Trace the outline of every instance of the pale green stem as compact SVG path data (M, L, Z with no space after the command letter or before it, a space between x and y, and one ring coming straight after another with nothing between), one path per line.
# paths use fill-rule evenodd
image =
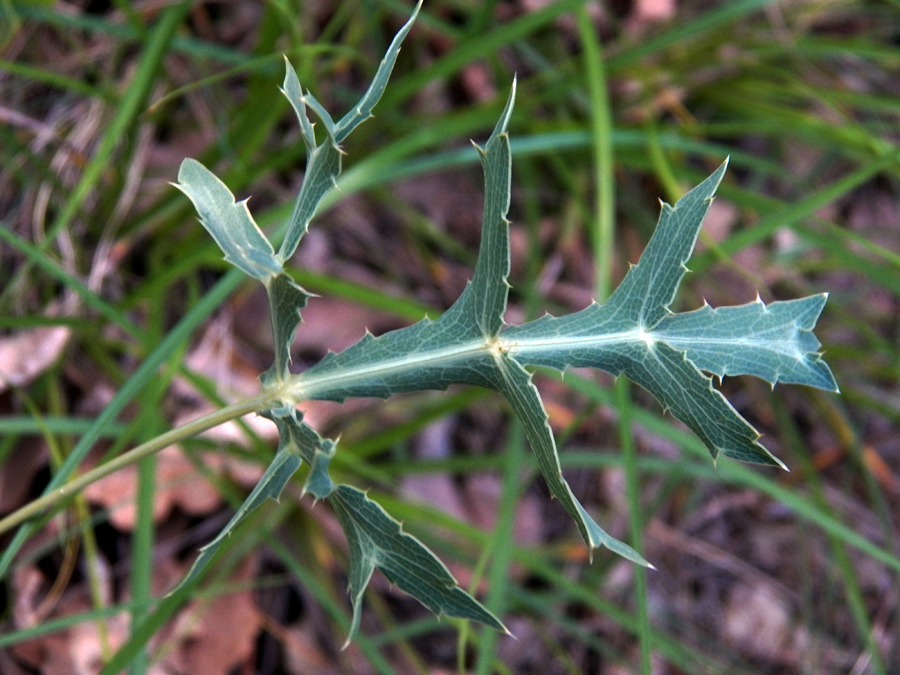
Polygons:
M30 519L39 515L74 496L86 487L124 467L219 425L247 414L263 410L274 405L278 398L271 390L253 398L222 408L184 424L132 449L124 454L75 478L64 485L22 507L0 521L0 534L6 532Z

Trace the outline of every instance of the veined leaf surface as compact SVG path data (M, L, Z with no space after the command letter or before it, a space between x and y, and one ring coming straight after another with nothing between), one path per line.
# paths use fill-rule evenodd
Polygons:
M287 261L294 253L315 214L322 199L335 185L342 168L341 151L332 137L328 136L320 145L316 146L313 128L305 113L305 106L312 105L313 99L309 93L297 99L300 86L295 72L290 63L286 62L287 72L283 92L294 108L300 122L307 151L306 173L289 219L285 237L279 250L278 257L282 262ZM320 106L313 109L319 110Z
M826 299L824 295L765 305L760 301L737 307L708 307L676 315L670 309L712 198L725 172L726 163L673 207L664 203L658 226L643 254L608 301L563 317L546 316L520 326L504 327L510 265L509 222L511 167L508 127L512 114L516 83L496 127L480 153L485 175L485 203L482 239L473 276L458 300L442 316L376 337L369 335L340 354L331 354L301 375L289 374L290 346L308 296L283 270L282 264L293 255L320 203L341 171L340 141L369 116L384 90L402 43L422 2L386 52L372 83L357 105L337 123L309 91L304 92L289 62L282 90L296 111L307 152L306 175L277 256L242 202L236 204L230 190L198 163L186 159L179 174L180 187L195 204L203 222L232 263L267 286L272 314L276 362L261 378L272 400L264 414L275 422L280 434L279 450L272 465L220 536L204 549L183 584L197 576L232 529L267 498L277 498L303 460L311 467L303 491L331 503L348 537L353 618L350 638L359 630L362 595L375 569L437 613L473 619L503 630L500 621L460 588L441 562L362 491L332 482L328 472L337 444L322 437L304 422L293 406L302 399L343 400L350 397L386 397L399 393L464 384L488 387L502 393L521 420L551 493L572 517L589 549L604 546L639 564L648 564L635 550L604 532L578 501L563 476L547 414L527 367L592 367L628 377L645 388L701 438L714 458L721 454L751 462L784 466L758 442L759 435L713 386L712 376L752 374L771 382L799 383L837 391L835 380L818 352L820 345L812 331ZM325 126L326 138L318 145L307 111L312 111Z
M824 304L821 296L766 307L761 302L717 310L708 308L677 315L669 310L713 195L725 171L725 163L714 174L682 198L674 207L663 204L659 225L637 265L633 266L605 305L594 304L580 312L558 318L548 316L502 333L512 357L524 364L547 366L563 370L569 367L595 367L617 375L623 373L653 394L673 415L687 424L704 442L714 458L721 453L740 460L779 466L784 466L758 442L759 434L739 415L701 370L719 374L755 374L774 384L781 379L835 390L836 386L828 368L818 353L819 342L810 332Z
M275 258L273 248L253 219L246 205L246 200L236 202L233 194L222 181L196 160L187 158L183 161L179 170L177 187L191 200L200 217L201 222L223 251L225 259L252 277L263 281L270 276L282 272L282 266Z
M353 617L348 643L358 631L361 615L362 596L376 567L380 569L390 582L414 597L436 614L478 621L499 630L507 631L499 619L458 586L457 581L438 558L416 538L404 532L400 523L387 514L383 508L358 489L345 485L337 485L329 500L344 529L350 548L350 590L353 607Z
M739 306L714 309L708 305L696 310L667 316L650 331L653 337L685 352L690 360L700 369L722 377L726 375L753 375L774 384L778 382L807 385L831 391L839 391L829 367L819 353L820 343L812 331L827 299L826 293L794 300L774 302L766 306L761 300Z
M282 272L269 278L266 283L272 329L274 352L274 361L272 367L260 377L266 385L281 381L289 374L290 348L293 342L296 330L301 321L301 312L311 295L294 281L288 274Z
M398 392L428 388L441 389L455 383L485 386L503 392L521 415L537 415L525 424L551 489L577 521L580 508L568 500L567 490L556 478L556 451L543 430L545 414L514 369L502 364L506 357L523 366L593 367L625 375L655 395L664 407L701 437L714 458L721 454L745 461L784 466L758 442L759 434L738 414L703 371L719 375L754 374L772 383L786 381L837 390L831 373L818 352L819 343L811 331L824 303L823 295L765 306L761 302L715 310L708 307L678 315L669 311L705 215L726 167L726 163L673 207L664 203L658 226L638 264L633 266L608 301L564 317L550 317L498 331L507 291L508 249L506 201L496 196L504 183L495 175L507 169L489 145L484 158L486 174L486 207L483 239L475 275L456 304L436 322L424 322L375 338L370 336L339 355L331 355L293 382L303 397L342 399L349 396L387 396ZM593 546L589 522L579 522L585 540Z
M213 541L200 549L200 553L188 573L171 593L175 592L196 578L212 560L221 545L235 528L250 514L269 499L277 501L291 477L305 460L311 468L304 491L312 494L317 500L329 496L334 487L328 475L328 464L335 451L334 442L321 436L305 423L295 409L290 408L280 417L269 412L262 415L270 418L278 428L280 438L278 452L260 480L228 523Z
M486 345L495 339L501 327L508 294L509 240L507 213L509 204L511 162L507 126L512 113L514 86L505 109L484 149L480 151L485 174L486 201L483 218L483 233L474 275L455 304L435 321L425 319L413 325L378 337L367 335L357 344L338 354L332 353L300 376L293 378L290 387L299 398L324 398L341 401L349 397L370 396L385 397L405 391L445 388L451 384L460 383L490 387L496 378L489 375L494 359Z
M501 392L524 421L527 436L552 494L575 521L582 536L591 551L600 546L607 546L629 559L644 565L649 565L635 550L609 535L595 522L576 498L563 476L547 415L530 375L510 355L500 332L508 297L510 260L508 211L510 190L511 161L507 128L512 113L515 90L514 82L508 102L484 149L479 149L485 174L485 203L482 239L473 277L455 304L436 321L424 320L412 326L376 338L370 335L340 354L332 354L292 381L296 396L304 398L324 398L341 401L348 397L371 396L387 397L396 393L425 389L443 389L452 384L466 384L487 387Z
M201 548L199 554L188 573L169 594L173 594L194 580L212 560L220 547L237 525L269 499L278 500L287 482L300 466L302 460L290 447L282 446L260 480L228 523L213 541Z

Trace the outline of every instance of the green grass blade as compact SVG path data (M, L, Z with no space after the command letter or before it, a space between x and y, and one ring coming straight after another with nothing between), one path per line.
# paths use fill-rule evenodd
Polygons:
M238 286L243 278L236 269L219 281L181 320L149 355L114 397L72 450L44 490L45 496L65 484L77 467L81 465L90 449L103 434L108 425L114 424L118 416L155 375L158 369L178 350L194 331ZM34 530L34 525L25 524L17 532L0 558L0 579L6 575L15 556Z
M95 189L103 173L109 166L116 148L124 137L134 128L134 123L144 106L162 66L162 62L176 31L190 8L191 2L184 1L166 8L154 28L150 31L148 40L132 80L124 91L115 116L103 137L97 150L85 168L78 183L66 200L65 205L48 229L47 241L52 241L58 232L68 227L77 215L91 191Z

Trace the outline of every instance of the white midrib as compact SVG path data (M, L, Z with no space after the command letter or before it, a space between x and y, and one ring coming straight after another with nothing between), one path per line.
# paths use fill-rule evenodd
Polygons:
M298 400L327 397L328 392L337 391L385 374L403 374L413 370L427 368L467 359L490 350L490 343L483 339L474 339L457 345L423 352L411 352L396 358L383 359L367 365L319 374L313 373L309 375L303 374L291 377L284 385L289 395Z
M400 375L416 370L422 370L464 361L477 355L507 353L526 355L529 351L543 351L556 348L563 350L586 345L600 346L633 341L643 338L637 330L598 336L562 337L527 340L505 340L501 337L474 339L451 347L408 353L396 358L389 358L361 366L319 374L313 373L293 376L282 385L285 394L298 401L308 399L327 397L329 392L335 392L384 375Z
M502 334L498 337L473 339L453 346L426 351L416 351L393 358L384 359L365 365L331 372L294 375L282 385L285 394L296 401L318 398L328 398L329 394L357 386L365 381L391 375L401 375L417 370L425 370L444 365L449 366L479 355L507 353L518 357L520 362L527 364L529 353L544 353L555 350L564 352L572 349L597 348L626 343L643 342L649 350L657 340L665 342L678 349L684 349L692 345L726 344L731 346L750 345L762 346L771 351L777 351L777 341L748 340L739 338L693 338L658 335L638 329L600 335L563 337L565 336L512 340L504 339ZM797 356L795 349L783 353Z
M803 361L804 353L797 348L796 339L749 339L742 337L714 338L687 336L678 336L662 333L655 338L677 349L687 349L691 347L704 346L726 345L733 350L737 350L743 347L751 347L763 349L769 352L775 352L790 357L795 360Z

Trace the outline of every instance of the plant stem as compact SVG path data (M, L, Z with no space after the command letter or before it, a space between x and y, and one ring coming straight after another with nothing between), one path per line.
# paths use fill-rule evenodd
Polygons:
M92 469L68 482L64 485L24 506L0 521L0 535L32 518L69 499L86 487L126 466L160 451L165 448L185 440L233 419L267 408L277 400L277 396L270 392L266 392L253 398L222 408L200 417L142 444L106 463Z

